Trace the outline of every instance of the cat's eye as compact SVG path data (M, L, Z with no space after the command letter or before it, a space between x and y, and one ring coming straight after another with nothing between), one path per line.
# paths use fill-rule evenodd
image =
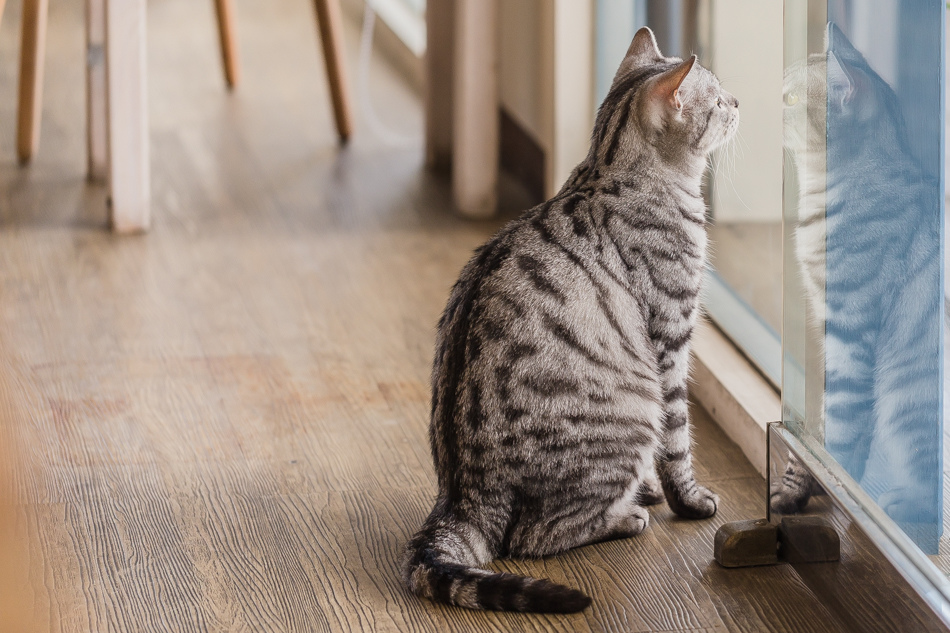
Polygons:
M722 105L722 97L720 96L721 97L717 97L716 105L717 107L721 107Z
M787 105L792 106L796 105L798 102L798 97L796 93L790 93L786 95L785 101Z

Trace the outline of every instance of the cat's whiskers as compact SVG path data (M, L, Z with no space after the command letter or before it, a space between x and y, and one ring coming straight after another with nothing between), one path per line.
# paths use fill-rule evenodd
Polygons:
M739 134L737 133L726 143L717 149L716 171L722 176L720 182L725 181L731 186L736 199L747 211L752 212L751 208L743 199L735 185L734 176L736 172L737 156L737 152L741 149L739 143ZM720 188L714 188L716 201L717 205L723 205L723 200Z

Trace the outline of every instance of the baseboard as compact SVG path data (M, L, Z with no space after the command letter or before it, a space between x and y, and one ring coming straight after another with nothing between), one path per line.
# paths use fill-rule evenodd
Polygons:
M755 468L765 477L767 465L766 436L768 423L781 420L781 398L769 382L760 374L725 335L712 324L702 321L697 327L692 340L693 366L691 393L695 401L705 409L731 440L737 444Z

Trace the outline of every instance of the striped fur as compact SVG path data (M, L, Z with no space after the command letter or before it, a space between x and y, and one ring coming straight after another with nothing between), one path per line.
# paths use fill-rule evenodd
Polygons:
M695 482L691 465L687 393L689 339L696 320L706 248L705 206L699 190L708 152L732 136L738 122L738 104L709 72L694 62L662 57L649 29L640 29L598 114L589 153L553 199L522 214L476 251L454 287L439 325L435 353L430 437L439 483L437 503L421 530L407 546L401 571L409 590L433 600L475 609L570 612L585 608L591 601L583 593L545 581L480 570L498 556L540 557L602 540L633 536L646 528L650 516L642 504L665 498L676 513L689 519L713 516L719 498Z
M810 433L818 427L827 450L895 520L922 523L930 520L937 505L939 460L940 360L935 350L940 336L940 238L936 210L940 198L935 181L924 173L909 148L898 96L833 24L829 26L829 52L810 56L807 63L790 68L786 75L786 119L804 117L807 133L786 135L786 144L797 164L801 191L798 224L794 234L796 254L808 297L812 331L824 345L825 384L822 425L810 420ZM818 487L799 462L791 461L783 479L771 492L772 508L786 512L800 511ZM791 132L799 132L801 125L786 125Z

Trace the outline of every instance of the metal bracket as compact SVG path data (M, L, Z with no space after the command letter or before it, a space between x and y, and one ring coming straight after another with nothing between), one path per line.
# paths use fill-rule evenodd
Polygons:
M781 519L781 523L775 524L766 519L740 521L724 524L717 531L714 542L714 558L720 566L731 568L778 564L782 562L797 563L832 562L840 559L840 538L831 524L820 516L786 516Z

